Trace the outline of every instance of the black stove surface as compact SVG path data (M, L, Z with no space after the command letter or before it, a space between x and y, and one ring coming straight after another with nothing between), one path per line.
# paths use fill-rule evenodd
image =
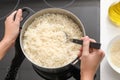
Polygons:
M17 5L17 0L6 0L1 0L0 5L0 17L2 17L2 19L0 19L0 39L2 39L4 32L4 20L5 20L4 16L11 12L14 8L29 7L36 11L46 8L51 7L57 7L66 9L72 12L77 16L79 17L85 28L86 32L86 34L92 38L94 38L98 43L100 39L100 22L99 18L100 14L99 0L18 0L21 2ZM30 62L25 58L22 64L21 65L17 64L17 67L21 66L20 67L16 76L16 79L14 80L46 80L42 77L44 76L39 76L35 71L32 66ZM16 48L14 47L11 48L13 49L10 49L5 57L1 62L0 60L0 80L4 80L6 76L10 70L11 62L13 62L12 60L16 54L15 52ZM75 69L72 72L76 73L75 74L74 76L68 79L69 80L76 80L80 79L77 77L80 77L76 75L80 73L77 71L79 70L79 66L77 65ZM100 69L98 69L95 80L100 80ZM7 3L10 2L11 1L13 2L10 4ZM19 61L23 61L20 59L16 60ZM6 13L2 13L3 10ZM23 56L19 56L22 58L23 58ZM6 3L8 5L6 6ZM17 50L18 52L20 51L18 50ZM5 8L7 7L8 7L9 8ZM78 69L78 70L75 70L76 69ZM8 76L10 76L9 74ZM57 80L56 78L55 80ZM17 68L16 69L17 71Z
M50 73L41 71L33 65L33 69L37 72L36 73L42 77L46 80L67 80L72 77L75 79L73 80L80 80L80 69L73 66L70 66L72 67L68 70L58 73ZM78 64L79 64L79 63L78 62Z
M16 9L20 2L20 0L13 0L15 1L11 0L2 0L0 3L0 12L3 14L0 14L0 20L4 19L4 18ZM8 7L9 6L11 7Z

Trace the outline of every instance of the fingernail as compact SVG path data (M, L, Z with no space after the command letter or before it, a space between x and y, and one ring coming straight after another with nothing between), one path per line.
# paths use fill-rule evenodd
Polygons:
M17 12L17 10L13 11L16 12Z
M85 40L89 40L89 37L87 36L85 36Z
M18 9L18 11L22 11L22 9Z
M89 38L87 35L86 38Z

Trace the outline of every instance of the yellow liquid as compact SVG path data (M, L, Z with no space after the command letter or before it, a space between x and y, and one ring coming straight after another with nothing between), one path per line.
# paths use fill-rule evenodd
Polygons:
M112 22L120 27L120 2L119 2L115 4L112 4L109 8L108 14L110 19Z

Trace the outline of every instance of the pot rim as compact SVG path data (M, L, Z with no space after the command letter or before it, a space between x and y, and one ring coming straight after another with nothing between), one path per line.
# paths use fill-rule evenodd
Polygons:
M43 12L43 11L46 11L49 10L49 11L52 10L53 11L53 10L60 10L60 11L63 11L64 13L69 14L73 17L80 23L80 26L81 28L80 29L83 29L81 30L82 31L82 36L85 36L86 34L84 27L80 19L75 15L72 12L65 9L61 9L61 8L45 8L45 9L40 10L34 13L33 15L30 16L24 23L22 27L23 27L23 29L21 30L21 32L20 32L20 46L22 50L24 55L25 55L26 58L27 58L32 64L36 65L36 66L44 69L49 69L49 70L52 69L53 70L53 69L60 69L65 67L69 65L72 65L72 63L74 63L76 60L78 60L79 57L78 56L72 61L69 63L65 65L60 67L56 67L56 68L49 68L49 67L48 68L47 67L42 67L43 66L38 65L33 61L28 56L24 50L23 48L23 40L22 39L23 38L23 34L24 34L25 30L27 27L25 27L25 24L27 24L27 22L39 13ZM73 19L75 21L75 20ZM67 15L68 16L68 15ZM72 18L71 19L72 19ZM78 24L78 23L77 23ZM24 28L25 27L25 28ZM78 62L78 61L77 61Z

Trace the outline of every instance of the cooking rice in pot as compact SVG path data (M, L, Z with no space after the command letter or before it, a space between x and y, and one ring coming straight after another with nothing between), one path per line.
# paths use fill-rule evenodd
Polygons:
M23 38L23 48L26 54L32 62L33 62L37 65L42 66L40 67L51 68L56 68L64 66L70 63L77 58L79 52L80 46L80 45L73 43L69 41L66 42L66 36L64 32L66 32L71 38L80 39L82 37L82 33L78 25L70 18L65 15L61 14L60 14L49 13L45 14L36 18L35 19L28 27L25 32Z

